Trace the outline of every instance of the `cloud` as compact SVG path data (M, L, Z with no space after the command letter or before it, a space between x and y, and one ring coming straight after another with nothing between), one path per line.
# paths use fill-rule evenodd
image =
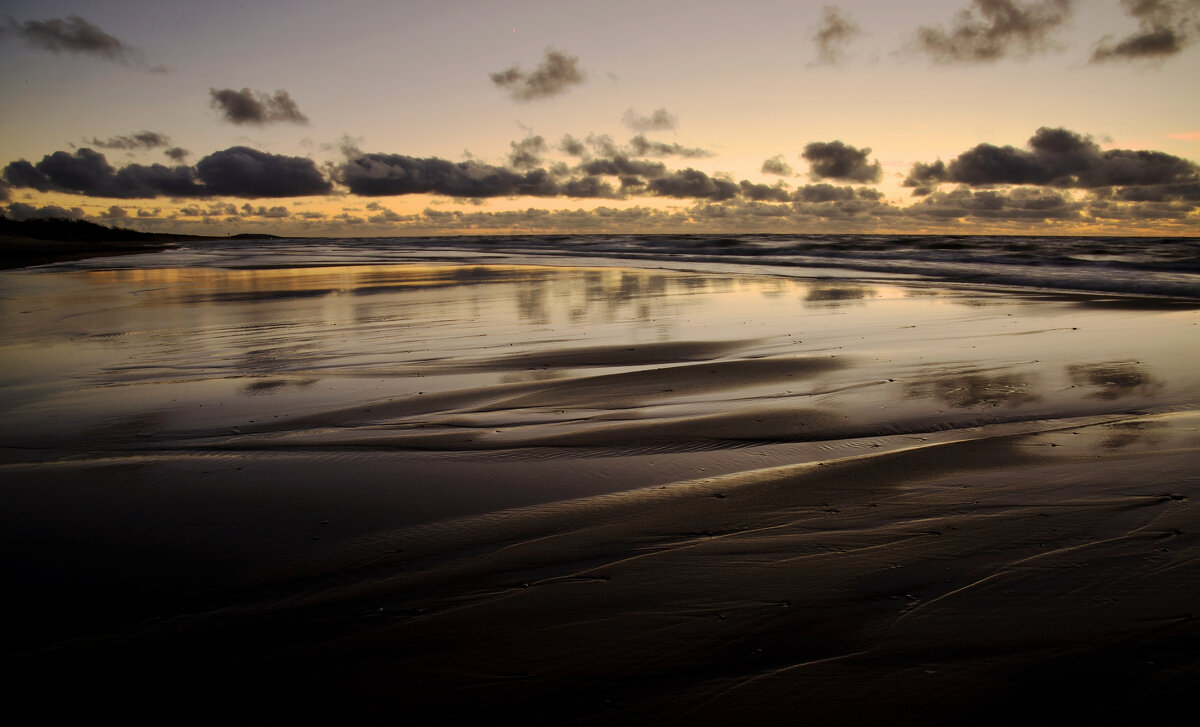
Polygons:
M1121 201L1136 202L1167 202L1190 203L1193 207L1200 204L1200 182L1193 183L1154 185L1147 186L1127 187L1112 191L1110 196Z
M1094 218L1110 220L1132 220L1136 221L1169 219L1182 220L1191 217L1200 207L1200 183L1173 185L1159 185L1140 187L1129 187L1118 189L1103 188L1092 191L1087 211Z
M590 175L633 176L653 178L661 177L667 174L666 166L659 162L631 159L623 155L618 154L613 157L589 160L580 166L581 170Z
M164 150L164 155L173 160L180 163L184 162L190 154L189 151L180 147L172 147Z
M866 160L872 149L866 148L859 150L840 141L831 142L813 142L806 145L802 157L810 162L810 175L815 179L837 179L867 183L878 182L882 177L882 168L879 162L869 165Z
M602 157L611 157L624 154L617 146L610 136L606 135L601 135L589 134L585 141L595 154Z
M1095 48L1091 59L1092 63L1119 60L1143 60L1156 61L1179 53L1192 41L1200 23L1200 0L1120 0L1126 12L1138 21L1139 30L1115 42L1110 36L1102 39Z
M46 156L36 164L21 159L11 163L4 168L4 179L14 187L32 188L42 192L53 191L73 193L96 197L127 198L232 196L245 197L276 197L324 194L332 188L310 159L275 155L243 147L235 147L206 156L195 167L131 164L115 170L102 154L86 147L73 152L58 151Z
M939 26L921 26L917 31L915 47L940 63L969 63L990 62L1012 56L1028 56L1046 49L1054 33L1066 24L1073 14L1075 0L1036 0L1022 3L1017 0L971 0L972 8L960 10L949 30Z
M589 176L578 179L570 180L562 185L561 190L562 196L574 198L617 198L621 196L610 184L598 176Z
M16 202L9 205L6 209L5 215L10 219L19 221L23 220L49 218L74 219L80 219L84 216L84 212L81 208L75 207L68 210L56 205L38 207L24 203Z
M561 52L551 48L547 48L542 62L531 72L525 72L515 65L502 71L490 74L493 84L507 91L514 100L527 101L555 96L565 92L572 86L583 83L586 75L578 67L578 58Z
M520 141L509 142L512 149L509 156L509 164L515 168L524 169L536 167L542 163L542 154L546 152L548 148L543 137L539 136L532 136Z
M564 136L559 145L559 149L563 152L572 156L583 157L586 153L586 148L583 142L580 141L572 136L568 134Z
M816 45L818 54L818 64L827 65L835 65L841 61L844 55L844 47L855 37L861 33L861 29L851 18L838 8L831 6L823 6L820 23L817 30L813 36L813 40Z
M924 195L930 193L930 187L947 180L948 174L945 163L940 160L930 163L915 162L902 184L906 187L915 187L914 195Z
M210 105L220 111L225 120L231 123L259 125L281 122L307 124L309 120L301 111L285 90L277 90L273 96L246 88L239 90L210 88Z
M812 203L835 202L843 202L856 200L877 201L883 197L877 190L866 188L856 188L847 186L837 187L824 183L808 185L797 189L793 197L794 201Z
M21 23L11 18L7 20L8 31L25 40L27 44L58 54L66 53L87 55L157 73L168 71L164 66L150 64L145 60L143 51L118 39L77 15L72 14L64 18L52 18L44 20L31 20Z
M786 161L784 156L781 154L766 160L762 163L761 172L764 174L769 174L781 176L790 176L794 175L794 170Z
M792 195L785 187L751 183L744 179L739 185L742 197L749 200L758 201L788 202L792 200Z
M932 164L916 163L905 182L909 186L922 186L945 181L977 186L1004 184L1087 188L1188 183L1198 181L1200 171L1193 162L1161 152L1116 149L1104 151L1090 138L1063 128L1042 127L1030 138L1027 149L981 144L963 153L944 166L940 161Z
M679 156L685 158L700 158L712 156L711 152L704 149L684 147L677 143L670 144L647 140L643 135L637 135L630 140L629 146L633 154L641 156Z
M282 219L290 216L290 212L286 207L280 206L266 207L261 205L256 208L246 202L239 210L242 216L247 217L259 217L269 219Z
M42 192L57 191L87 192L98 189L115 175L115 170L107 162L103 154L84 148L72 153L61 151L46 156L36 165L22 159L8 164L4 171L4 179L14 187L35 189Z
M686 198L705 199L716 201L731 199L739 194L739 186L731 181L710 177L703 172L688 168L648 181L647 186L653 193L663 196Z
M239 146L216 152L200 160L196 165L196 173L210 195L249 198L303 196L325 194L331 191L331 186L310 158L277 155Z
M650 116L637 115L631 107L625 113L622 119L624 124L633 130L639 132L674 130L677 126L678 120L676 116L670 113L664 108L655 109Z
M117 220L129 217L128 212L123 208L117 205L113 205L107 210L100 213L99 217L108 220Z
M1020 188L1009 191L984 190L978 191L960 188L949 192L934 192L904 211L910 216L940 218L944 219L972 217L976 218L1021 220L1079 219L1083 204L1056 190Z
M471 160L456 163L436 158L419 158L396 154L370 153L346 161L338 170L338 178L354 194L365 196L381 196L425 193L467 198L485 198L505 196L557 196L560 188L543 168L520 172Z
M94 138L88 143L99 148L133 150L143 149L147 150L170 145L170 140L166 135L152 131L141 131L129 135L115 136L105 140Z

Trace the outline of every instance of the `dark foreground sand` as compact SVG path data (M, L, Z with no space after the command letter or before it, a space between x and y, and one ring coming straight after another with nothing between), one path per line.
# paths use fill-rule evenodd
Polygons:
M44 718L57 713L175 722L215 716L239 722L307 717L447 723L509 717L542 724L924 724L1020 722L1190 724L1200 677L1200 393L1198 307L1186 303L706 274L515 267L398 266L338 271L148 271L3 275L3 485L4 681L13 704L31 700Z

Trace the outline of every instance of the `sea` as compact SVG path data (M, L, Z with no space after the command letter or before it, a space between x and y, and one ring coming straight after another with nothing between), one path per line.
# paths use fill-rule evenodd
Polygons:
M408 262L515 262L585 265L631 265L636 267L725 269L730 272L809 277L850 277L915 281L922 280L992 286L1185 298L1200 298L1200 237L1009 236L1005 235L657 234L599 234L595 235L488 235L405 237L303 238L275 237L184 242L166 253L91 259L52 266L90 269L182 267L261 268L388 264Z

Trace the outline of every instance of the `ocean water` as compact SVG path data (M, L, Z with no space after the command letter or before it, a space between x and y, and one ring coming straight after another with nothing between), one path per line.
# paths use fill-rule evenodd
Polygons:
M1162 237L1079 237L894 235L655 235L586 235L321 238L288 238L184 243L168 253L130 258L98 258L68 265L77 268L200 266L251 268L388 263L418 261L487 261L494 258L547 262L568 258L572 264L629 265L689 269L697 264L745 273L758 269L771 274L810 277L868 277L876 279L939 281L1039 289L1200 298L1200 238Z

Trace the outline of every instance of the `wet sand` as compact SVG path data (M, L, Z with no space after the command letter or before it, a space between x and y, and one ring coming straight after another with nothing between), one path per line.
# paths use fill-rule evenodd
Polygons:
M418 264L270 269L167 268L0 273L3 513L6 648L3 677L18 693L75 695L41 705L45 712L108 709L231 716L366 715L393 708L410 718L516 718L553 723L987 723L1039 717L1114 723L1136 717L1170 724L1200 681L1200 523L1194 505L1200 494L1200 306L1186 301L945 287L879 280L790 278L699 267L692 272L568 266Z

